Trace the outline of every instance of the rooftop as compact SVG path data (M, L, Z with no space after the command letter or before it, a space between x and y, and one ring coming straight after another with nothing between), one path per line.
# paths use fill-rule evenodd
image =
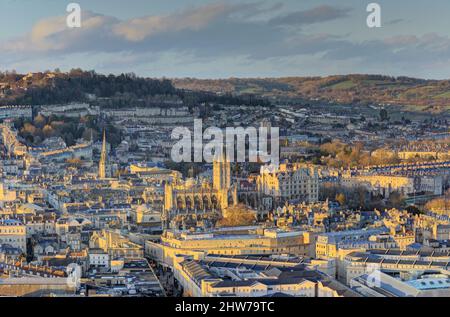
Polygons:
M450 288L450 278L446 277L438 277L434 278L423 278L415 280L407 281L406 283L411 286L419 290L423 290L440 289Z

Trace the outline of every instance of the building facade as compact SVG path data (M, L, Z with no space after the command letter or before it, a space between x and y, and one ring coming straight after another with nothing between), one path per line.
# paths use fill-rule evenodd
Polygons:
M16 248L20 249L22 252L26 253L26 226L21 222L17 220L13 219L5 219L0 221L0 244L9 245Z

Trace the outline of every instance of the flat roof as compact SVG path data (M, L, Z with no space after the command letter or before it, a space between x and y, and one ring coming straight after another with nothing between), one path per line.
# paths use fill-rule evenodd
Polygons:
M442 277L443 278L424 278L415 280L407 281L406 283L411 286L419 290L423 290L440 289L450 288L450 278L446 278Z

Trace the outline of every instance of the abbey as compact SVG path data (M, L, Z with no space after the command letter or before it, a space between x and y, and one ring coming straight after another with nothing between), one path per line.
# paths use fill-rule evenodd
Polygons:
M199 180L189 179L185 181L181 181L165 182L164 210L164 219L170 219L172 213L199 212L217 212L221 213L231 205L237 205L238 201L237 192L237 186L231 183L231 169L230 162L222 156L215 159L213 165L213 179L212 183L205 179Z

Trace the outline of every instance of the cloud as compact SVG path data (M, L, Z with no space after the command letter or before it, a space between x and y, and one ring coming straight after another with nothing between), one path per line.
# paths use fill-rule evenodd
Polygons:
M383 24L391 26L394 25L401 23L406 21L403 19L394 19L389 21L388 21Z
M0 58L3 64L28 67L35 61L35 65L54 65L57 61L75 67L87 65L91 68L109 69L138 72L137 69L156 69L162 73L169 63L173 72L182 67L187 75L190 64L194 76L199 68L206 74L210 68L213 75L227 73L238 76L239 71L245 68L245 74L251 73L251 68L260 75L262 70L278 74L287 73L303 70L315 75L320 71L361 72L377 69L382 73L389 64L389 72L410 74L417 70L431 68L437 63L444 64L450 59L450 38L434 33L418 36L407 34L358 42L347 35L338 36L325 33L312 33L311 29L303 27L348 18L352 10L344 7L325 5L285 14L283 3L266 4L266 2L236 3L221 1L195 7L191 7L163 15L150 15L123 20L89 11L82 11L82 28L70 29L66 27L65 16L47 18L36 23L27 35L0 43ZM235 68L231 66L235 60Z
M421 36L411 35L406 35L390 37L381 40L377 40L358 42L347 42L346 45L341 45L335 49L328 52L327 57L331 59L342 59L358 57L367 62L374 61L397 63L402 62L410 64L416 63L420 64L427 61L430 62L437 60L450 60L450 38L446 36L442 36L435 33L429 33Z
M302 25L320 23L334 20L347 17L351 9L338 7L327 5L323 5L307 10L294 12L292 13L274 18L270 22L271 24L276 25Z
M411 35L396 36L378 40L355 42L346 41L342 42L337 42L334 48L326 51L322 58L338 63L348 60L353 60L353 68L359 70L363 69L367 72L371 72L429 78L448 78L446 72L450 71L450 38L434 33L430 33L421 36ZM436 65L448 65L437 71L432 72L436 75L431 75L430 69L436 69Z
M187 31L199 31L207 26L217 19L222 18L236 10L235 6L228 5L222 2L220 2L193 9L189 9L182 12L164 16L149 16L141 18L132 19L118 24L114 26L113 30L115 34L128 40L139 42L149 37L164 33L169 33Z
M118 40L112 33L112 27L120 21L117 18L98 14L90 11L83 11L82 16L82 27L70 29L66 26L66 16L52 17L40 21L34 25L30 33L22 37L7 41L0 45L0 49L4 52L10 53L25 54L47 53L64 52L72 53L84 51L97 50L109 50L111 41Z
M114 17L102 15L89 11L83 11L82 28L70 29L66 27L65 17L52 17L38 22L26 36L8 41L0 45L0 50L7 53L30 54L65 54L87 52L121 52L125 51L158 53L164 50L195 53L202 58L206 55L243 54L265 57L264 51L274 51L272 47L282 48L288 42L291 35L288 30L280 30L277 26L295 22L292 15L284 16L270 20L251 19L257 17L275 13L284 6L280 2L267 7L264 2L233 4L222 1L197 7L193 7L165 15L153 15L125 20L120 20ZM322 6L293 14L301 18L300 24L308 24L335 19L345 15L345 10L329 6Z

